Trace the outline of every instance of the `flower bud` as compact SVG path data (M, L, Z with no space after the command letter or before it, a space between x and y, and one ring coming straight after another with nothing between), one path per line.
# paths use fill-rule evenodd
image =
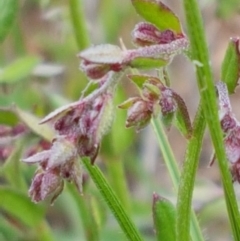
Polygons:
M156 27L152 24L144 22L140 22L142 23L137 24L134 29L132 33L133 41L139 46L143 46L141 47L152 45L160 44L164 44L169 43L177 38L171 30L166 30L162 32Z
M142 94L144 98L150 101L157 101L161 95L161 89L164 87L162 82L157 78L149 78L149 80L144 83L143 86L142 90Z
M93 63L85 60L83 60L82 62L81 60L80 68L88 77L95 80L95 79L99 79L103 77L103 76L107 74L110 69L110 65L106 64Z
M160 101L159 103L161 107L161 111L163 115L167 115L167 114L175 112L177 108L177 105L172 95L172 90L168 88L164 89L166 90L162 90L162 95L160 99Z
M137 127L137 130L139 130L145 127L149 122L151 118L152 114L152 112L151 107L150 107L148 102L141 99L140 99L133 103L132 105L128 110L126 123L126 127L130 127L135 126Z
M32 200L32 201L37 202L44 200L47 196L51 195L55 196L55 193L57 193L59 187L61 189L63 182L61 178L52 170L45 173L37 173L34 178L32 182L31 186L29 190L29 194ZM58 196L60 194L59 192Z

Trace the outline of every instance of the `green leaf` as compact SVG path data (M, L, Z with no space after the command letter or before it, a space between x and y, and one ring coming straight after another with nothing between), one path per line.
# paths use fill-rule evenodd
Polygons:
M147 21L155 25L158 29L162 31L169 30L169 29L173 31L177 34L181 34L182 33L181 26L180 22L177 16L165 5L159 1L153 0L132 0L132 3L138 13L139 14Z
M44 216L44 209L41 205L36 205L30 201L29 197L28 197L17 190L14 190L10 188L6 187L0 187L0 208L20 220L23 224L33 227L38 224L42 219Z
M217 6L217 14L218 16L226 19L226 18L230 17L236 13L240 10L240 7L239 0L229 0L227 1L223 0L219 0L216 2Z
M173 204L165 198L161 197L154 193L153 196L153 216L154 224L156 232L157 240L160 241L166 240L169 241L175 241L176 239L175 224L176 226L176 210Z
M114 192L110 186L102 173L96 165L91 165L89 158L82 158L82 161L84 165L96 186L110 209L112 213L115 217L122 230L126 236L128 240L141 241L143 240L141 236L137 230L134 224L130 219L124 208Z
M129 74L131 75L127 75L127 76L134 84L141 89L142 89L145 82L151 78L153 77L149 75L141 75Z
M185 103L183 99L175 92L173 92L173 97L176 102L178 107L176 113L176 119L175 123L178 128L183 135L188 139L191 137L192 133L192 127L188 111Z
M78 56L83 59L89 61L93 63L108 64L120 63L123 61L124 57L124 53L121 49L121 48L115 45L107 44L103 44L101 45L93 46L80 52Z
M15 106L14 108L13 108L15 112L22 121L34 132L45 139L50 141L52 140L54 136L54 132L52 128L47 124L41 125L39 123L40 120L35 116Z
M22 151L24 144L21 139L17 144L16 144L14 149L10 155L1 167L0 171L1 175L3 175L11 186L17 188L15 189L25 190L27 189L25 180L23 174L22 176L21 164L19 160L21 159L22 155Z
M22 236L20 231L16 226L12 225L11 220L7 220L4 216L5 215L0 215L0 240L3 241L21 240L23 239L19 238Z
M54 136L54 132L52 128L48 125L47 124L41 125L39 124L40 120L35 116L34 115L23 110L14 105L8 108L5 108L6 111L12 112L15 117L14 116L10 117L13 118L14 121L16 117L29 127L33 132L47 140L50 141L52 140Z
M155 96L160 96L161 94L160 90L158 86L157 87L155 82L154 84L147 82L149 83L145 83L144 85L144 89L145 88L150 91L152 95L153 94Z
M144 69L159 68L167 65L169 62L168 60L152 58L141 57L137 57L133 59L128 65L133 68Z
M227 84L228 89L229 93L233 93L237 85L240 75L240 59L239 42L239 38L231 38L222 64L221 71L221 80Z
M0 108L0 124L13 126L17 124L18 123L18 119L16 115L10 110L6 108Z
M131 97L133 98L130 98L126 100L122 103L119 105L118 104L118 108L123 109L127 109L133 105L136 101L137 98L135 97Z
M1 11L0 16L0 44L4 40L13 24L17 14L18 4L18 0L1 0L0 3L0 7Z
M34 68L40 61L41 60L37 57L33 56L26 56L18 59L0 71L0 83L14 83L25 78L31 73Z

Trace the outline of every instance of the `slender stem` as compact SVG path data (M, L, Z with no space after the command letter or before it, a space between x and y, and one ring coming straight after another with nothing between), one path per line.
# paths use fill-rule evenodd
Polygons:
M83 159L83 162L88 170L88 171L103 197L119 223L122 229L125 233L129 240L134 240L138 241L142 240L134 225L131 221L114 193L102 174L99 169L95 166L91 165L88 159ZM78 45L79 49L81 50L85 48L89 45L89 39L86 30L85 21L84 21L82 5L80 4L80 0L70 0L70 8L71 16L76 38ZM100 88L96 91L95 91L85 98L85 102L91 100L95 98L108 89L115 86L119 79L123 75L123 71L122 73L111 73L106 77L108 78Z
M79 0L69 0L70 13L73 26L75 34L75 36L79 50L86 49L84 48L88 47L90 42L89 39L86 29L86 21L84 20L83 5L83 1Z
M99 169L96 165L91 165L90 160L87 158L83 158L82 160L91 177L101 194L108 205L123 231L128 239L128 240L141 241L143 240L140 235L135 226L125 211L116 195Z
M190 141L188 143L187 147L185 160L183 165L181 177L179 185L177 204L176 232L177 240L184 240L179 238L183 237L189 237L190 222L191 208L191 203L193 192L194 186L194 182L198 166L203 137L206 123L203 113L202 105L200 104L193 126L193 134Z
M221 174L227 208L233 233L235 240L240 240L240 217L231 178L228 167L223 140L222 132L220 126L218 118L218 114L216 102L216 97L212 73L209 62L209 56L206 42L204 34L204 30L201 16L200 11L198 4L196 0L183 0L183 4L185 12L187 28L191 46L192 56L193 63L195 64L196 71L199 89L203 105L204 113L209 129L211 137L215 150ZM183 236L178 239L184 241L189 240L189 237Z
M169 144L168 140L160 120L156 119L152 119L152 124L154 131L155 131L159 146L162 153L163 157L173 183L175 190L177 191L180 178L180 173L171 147Z
M154 119L153 118L152 123L153 127L156 133L159 145L161 151L166 165L171 178L175 189L177 192L179 182L180 180L180 173L174 155L170 146L166 135L160 120ZM192 209L191 214L191 235L193 240L196 241L202 241L204 240L194 211Z

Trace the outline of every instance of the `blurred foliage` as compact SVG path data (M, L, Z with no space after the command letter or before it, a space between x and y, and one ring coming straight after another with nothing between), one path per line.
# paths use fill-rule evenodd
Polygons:
M83 240L93 241L98 240L110 241L115 240L124 240L124 236L105 203L87 174L84 186L84 195L80 197L71 184L66 187L54 206L50 206L48 200L43 204L35 204L30 201L27 191L36 166L30 167L18 161L23 157L38 143L43 139L47 140L52 134L50 129L46 127L39 128L38 120L56 108L79 98L82 90L87 83L86 77L79 70L79 61L76 56L79 50L74 36L68 1L44 0L25 1L9 0L2 0L0 6L0 125L15 126L20 122L26 123L32 128L24 135L20 136L9 144L12 148L11 153L6 160L0 157L0 240L15 241L25 241L66 240L70 241ZM116 115L112 130L104 139L101 148L100 160L97 164L105 174L115 192L143 235L145 240L156 240L153 228L153 222L151 214L151 196L153 191L158 191L172 199L172 188L165 188L158 173L156 178L147 171L141 159L141 146L146 133L136 136L133 130L124 129L126 113L116 108ZM96 43L108 42L113 43L126 32L130 35L131 20L134 22L133 11L130 1L119 1L103 0L101 1L85 1L84 5L88 30L91 39ZM219 0L217 13L222 17L228 17L240 5L238 0L225 1ZM133 87L124 83L118 90L115 100L116 106L124 101L130 92L136 93ZM207 215L207 203L202 214L204 224L218 216L217 207L211 204L212 215ZM6 151L8 146L2 144L0 139L0 151ZM178 31L180 26L176 22Z
M217 15L223 18L227 18L231 16L232 14L236 12L240 13L240 2L237 0L227 0L229 1L222 0L218 0L217 3Z

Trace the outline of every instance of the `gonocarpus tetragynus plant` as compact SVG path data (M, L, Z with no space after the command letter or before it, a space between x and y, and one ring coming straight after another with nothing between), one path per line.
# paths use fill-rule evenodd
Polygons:
M40 124L46 126L47 133L40 133L39 128L25 119L34 118L14 107L7 110L16 114L25 125L18 123L12 128L0 127L0 159L6 159L12 152L12 147L17 136L27 135L32 131L42 135L45 139L28 149L21 161L30 164L38 163L38 167L33 178L28 192L33 202L39 202L49 198L52 204L63 190L65 182L73 183L80 194L84 194L83 187L83 164L129 240L143 240L120 201L95 163L100 150L103 137L109 132L113 123L116 110L114 99L119 84L123 76L127 76L128 80L135 84L139 94L128 98L123 103L119 104L118 108L127 110L126 127L134 127L138 132L152 122L162 154L178 196L176 206L166 199L154 193L152 206L154 226L157 240L200 241L204 240L197 218L191 207L192 196L205 127L208 126L215 153L213 161L218 160L226 203L234 240L240 240L240 217L233 187L232 182L240 182L240 130L239 123L232 110L229 97L235 90L239 77L240 60L239 45L239 38L231 38L222 66L221 80L214 84L199 9L196 0L182 0L186 19L186 33L184 33L178 17L164 4L158 0L131 0L136 12L145 20L136 24L131 34L135 48L128 49L123 45L102 44L82 49L78 55L80 62L80 70L87 76L89 83L77 101L62 106L49 114L41 120ZM201 99L197 113L193 121L190 120L186 104L178 92L171 87L171 82L168 73L168 67L175 56L180 54L185 55L192 63L196 71L197 83ZM167 132L173 124L187 140L187 149L182 169L178 168L174 156L163 129L162 123ZM75 24L75 32L79 31L79 25ZM151 74L144 73L145 70L152 70ZM78 37L80 47L84 45Z

